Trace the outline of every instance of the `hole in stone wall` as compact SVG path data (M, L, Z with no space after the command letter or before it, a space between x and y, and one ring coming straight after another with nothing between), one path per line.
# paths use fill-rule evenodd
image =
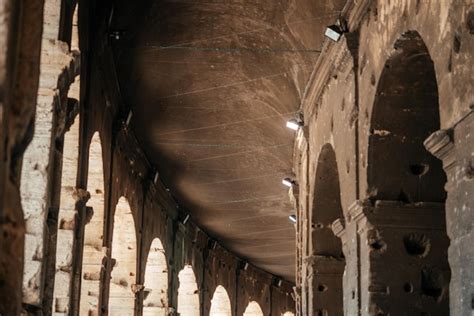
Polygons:
M320 316L328 316L327 310L317 310L317 315Z
M474 294L471 294L471 309L474 310Z
M373 241L369 244L372 249L378 251L382 251L386 249L386 243L380 240L376 240L374 241Z
M471 9L467 14L466 21L466 26L470 34L474 34L474 10Z
M402 190L401 190L398 196L397 200L406 204L412 203L411 202L411 200L409 196Z
M368 233L368 244L374 251L383 252L387 249L387 245L380 236L379 232L376 230L369 230Z
M443 293L444 279L442 273L438 269L434 268L423 268L421 271L421 289L423 294L427 296L431 297L437 301L439 301Z
M404 236L403 241L406 250L409 255L415 256L424 257L429 253L430 249L431 246L430 241L424 234L418 234L415 233Z
M455 53L459 53L461 48L461 38L460 34L456 31L454 32L453 43L453 49Z
M413 285L410 283L408 282L404 284L403 288L406 293L413 293L414 287L413 289Z
M322 284L320 284L319 286L318 284L318 288L317 286L319 292L323 292L327 291L328 287L326 285Z
M426 174L429 170L429 165L421 163L419 164L412 164L409 166L410 170L411 173L416 176L422 176Z
M416 0L415 12L416 16L419 12L420 6L421 1L420 0Z
M452 72L452 52L450 52L448 60L448 64L447 66L448 72Z

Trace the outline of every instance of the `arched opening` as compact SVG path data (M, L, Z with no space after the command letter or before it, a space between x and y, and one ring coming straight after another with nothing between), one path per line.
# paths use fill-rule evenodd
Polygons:
M210 316L231 316L232 314L231 309L231 305L229 297L224 287L219 285L216 289L211 300L211 303Z
M135 301L135 295L133 287L136 283L137 255L137 245L134 219L128 202L125 197L121 197L118 202L115 209L113 233L112 246L112 268L109 293L108 308L110 315L134 315Z
M70 299L72 278L74 240L77 220L76 199L77 192L76 185L78 167L79 145L79 115L65 134L64 138L60 195L60 206L58 216L58 225L56 247L56 261L55 263L53 312L60 313L67 313L70 309L69 303Z
M144 291L143 314L146 315L166 315L166 309L168 305L168 271L166 259L163 246L161 242L157 237L152 242L150 248L146 264L144 282Z
M200 314L199 295L197 284L194 272L191 265L186 265L178 274L179 283L178 294L178 306L177 310L180 316L192 316Z
M379 81L372 116L369 142L368 179L373 200L398 200L406 203L423 202L444 202L446 197L444 186L446 180L441 161L432 156L425 148L423 144L425 139L440 128L437 83L433 63L421 37L415 32L406 32L395 45L395 53L386 63Z
M79 51L79 38L78 19L78 8L77 4L76 4L73 15L72 20L71 40L70 50L73 51Z
M332 223L338 219L344 218L341 202L338 167L334 150L330 144L325 144L321 150L318 160L314 190L311 220L311 253L314 258L311 268L310 275L312 275L311 285L312 299L309 314L320 315L325 313L329 315L343 315L343 278L345 263L341 240L332 232Z
M101 141L98 131L93 136L90 144L89 153L87 189L90 194L90 198L87 203L85 218L84 239L82 262L81 294L80 299L80 314L90 314L99 313L99 300L102 260L105 254L103 249L104 211L104 182L103 161Z
M251 302L250 302L245 310L243 315L246 316L263 316L263 313L258 303L254 301L253 301Z
M370 221L376 227L369 234L370 257L369 272L378 271L377 266L384 265L387 272L377 272L377 282L389 288L389 297L383 301L374 296L371 303L379 306L385 313L396 314L406 313L415 314L449 314L448 291L450 274L447 258L447 250L449 243L446 233L444 205L446 194L444 187L446 179L441 162L429 153L424 146L424 141L440 127L437 81L434 66L427 48L419 34L413 30L403 34L395 44L394 51L386 62L378 83L371 120L368 159L368 186L369 198L375 202L376 214L383 214L390 219L390 225L374 218ZM394 301L403 301L402 305L386 305L385 300Z
M290 312L285 312L285 313L281 315L283 316L294 316L294 313Z

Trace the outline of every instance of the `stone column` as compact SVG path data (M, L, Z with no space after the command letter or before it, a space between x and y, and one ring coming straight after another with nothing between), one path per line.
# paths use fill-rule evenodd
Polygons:
M326 316L327 315L343 315L343 306L341 306L341 302L343 287L342 281L344 270L344 261L340 258L336 258L331 256L313 255L305 258L305 265L308 272L307 279L309 296L308 307L309 312L308 315Z
M355 314L354 309L359 299L360 315L413 315L423 313L448 315L448 287L450 275L446 252L449 242L446 234L444 204L430 203L403 204L397 201L378 201L374 204L357 202L350 207L346 228L337 232L343 239L347 261L345 281L348 285L345 294L346 311L351 315ZM357 268L358 280L355 286L355 278L346 272L353 271ZM360 295L357 299L357 287Z
M345 267L343 275L343 299L344 315L359 315L359 293L358 282L359 278L358 259L359 248L357 234L357 225L349 225L345 228L345 223L343 219L338 219L333 223L332 228L335 235L341 239L343 252L345 259Z
M443 161L443 167L447 175L448 181L446 187L448 194L446 204L446 212L447 232L450 239L450 245L448 255L452 275L450 285L450 311L452 315L472 315L474 308L474 237L472 230L474 221L473 207L474 203L474 143L473 139L474 123L474 115L472 111L451 130L440 130L431 135L425 142L425 147L434 155Z

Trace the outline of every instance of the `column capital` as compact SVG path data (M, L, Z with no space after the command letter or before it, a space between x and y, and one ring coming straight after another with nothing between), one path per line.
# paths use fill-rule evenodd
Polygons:
M445 170L447 170L454 166L456 162L456 158L454 153L453 129L443 129L437 131L433 133L424 141L424 145L427 150L432 154L439 159L443 161L443 165Z

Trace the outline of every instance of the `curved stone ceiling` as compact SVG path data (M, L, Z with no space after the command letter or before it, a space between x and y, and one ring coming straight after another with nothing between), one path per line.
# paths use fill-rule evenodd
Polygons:
M117 1L112 22L113 29L123 30L123 35L115 44L115 57L122 97L134 113L132 127L151 162L157 166L162 180L179 202L188 210L195 221L224 246L262 269L294 281L295 229L287 217L293 213L286 189L281 184L281 179L292 174L292 156L294 133L285 127L285 121L295 115L320 49L325 26L335 21L342 6L342 1L289 0L243 1L122 1Z

